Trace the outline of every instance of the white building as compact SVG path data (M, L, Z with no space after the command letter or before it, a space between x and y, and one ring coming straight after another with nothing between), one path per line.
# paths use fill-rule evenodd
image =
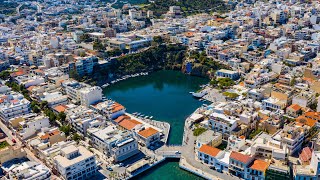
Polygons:
M77 147L73 145L70 145L66 147L62 149L61 149L60 153L61 154L54 157L54 163L57 170L61 175L64 179L68 180L71 179L87 179L90 177L95 175L97 170L97 166L95 158L95 155L88 150L84 147L83 146L79 146Z
M131 157L139 153L137 141L133 138L133 133L129 131L123 131L119 130L116 126L111 125L103 129L94 128L90 129L88 129L88 133L92 142L95 146L100 151L108 156L112 156L115 162L122 161Z
M108 101L103 101L93 105L91 105L92 108L96 110L100 113L107 116L108 119L115 119L120 116L125 114L126 110L126 108L120 104L116 102L111 100L106 100Z
M10 166L8 168L6 164L9 164L10 162L5 163L2 165L2 169L3 169L6 175L6 176L2 178L6 179L15 180L13 179L33 180L45 180L50 179L51 174L49 168L37 162L32 161L28 161L20 164L13 164Z
M18 93L12 92L9 93L11 94L3 95L1 96L0 101L0 116L3 121L7 121L10 119L15 117L24 115L29 113L30 111L30 102L26 99L25 99L23 95Z
M224 133L228 134L237 127L237 121L240 119L229 116L222 114L213 112L210 116L209 122L209 126L210 126L212 130L219 132L224 134Z
M48 92L44 92L42 96L40 98L41 101L46 101L48 102L48 106L50 107L59 106L57 105L67 104L68 102L68 96L66 95L64 95L60 92L54 92L50 93Z
M16 82L20 85L22 84L23 85L27 88L31 86L35 86L45 82L45 79L44 78L40 76L32 75L28 74L30 75L17 76L15 79Z
M35 116L37 117L32 117L28 119L24 119L26 120L24 121L19 122L20 126L21 128L22 126L22 130L18 132L18 133L22 139L26 139L32 136L32 135L36 135L34 134L39 131L39 133L42 128L48 127L50 126L49 119L47 116Z
M67 119L78 132L86 137L87 129L90 128L98 127L105 124L106 122L106 117L100 114L99 114L93 110L83 106L78 106L76 107L67 109L65 113L67 114Z
M88 107L91 105L96 103L102 100L102 90L100 87L96 86L92 87L89 85L75 81L67 81L62 83L64 84L62 85L65 89L66 93L71 100L75 102L81 102L81 105Z
M270 97L267 99L262 100L262 108L265 110L282 110L286 107L287 103L286 101L275 98Z
M90 87L82 88L79 92L80 101L83 106L90 107L88 106L96 103L102 100L102 89L98 86L93 86L95 87Z

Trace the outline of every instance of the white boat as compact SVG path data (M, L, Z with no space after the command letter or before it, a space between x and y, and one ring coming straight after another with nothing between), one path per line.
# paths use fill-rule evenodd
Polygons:
M154 117L152 116L151 115L149 119L152 119Z
M146 119L147 119L150 117L148 116L143 117Z

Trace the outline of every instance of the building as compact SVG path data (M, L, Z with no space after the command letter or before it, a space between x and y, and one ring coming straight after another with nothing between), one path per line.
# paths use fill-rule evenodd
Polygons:
M77 147L73 145L68 145L70 146L65 147L60 150L60 155L55 156L54 159L55 168L59 173L65 180L74 179L87 179L95 175L97 170L97 166L96 162L95 155L88 150L84 147L83 146L79 146Z
M229 116L222 114L213 112L210 116L209 123L209 127L211 127L211 129L217 132L219 132L223 134L230 134L232 130L234 130L237 126L237 122L239 119Z
M49 168L45 166L44 165L34 161L29 161L21 163L16 164L12 161L13 162L8 162L2 165L2 169L4 170L5 175L5 179L16 179L33 180L37 179L38 180L45 180L50 179L51 174Z
M102 100L102 89L98 86L93 86L95 87L91 87L81 88L83 89L79 90L79 94L81 105L83 105L87 107L98 102Z
M229 170L230 173L241 178L245 178L246 173L249 166L253 161L254 160L253 157L252 157L248 155L242 154L238 152L232 151L230 155L230 159Z
M245 174L245 179L255 179L264 180L265 178L266 171L269 166L269 163L262 160L256 159L248 166L248 168Z
M51 107L57 106L59 105L63 105L68 103L68 96L66 95L64 95L60 92L54 92L48 93L50 92L45 92L42 94L43 95L39 97L41 101L45 101L48 102L48 106Z
M92 87L89 85L84 83L80 83L77 81L71 80L73 81L69 81L63 82L62 86L64 87L66 93L71 100L76 103L76 102L80 102L81 104L82 105L88 107L91 105L96 103L102 100L102 90L100 87L96 86Z
M15 81L20 85L24 85L26 89L27 88L31 86L35 86L41 84L45 82L45 79L43 77L31 74L29 74L27 75L17 76L15 79Z
M19 135L22 139L26 139L34 135L43 128L46 128L50 126L49 117L41 115L42 116L40 116L34 115L36 116L31 116L22 118L12 119L11 124L15 124L17 123L19 124L17 128L22 129L17 131Z
M221 150L211 146L204 144L199 148L197 156L199 161L200 160L203 163L211 166L214 167L216 161L215 159L221 151Z
M284 126L283 129L280 130L274 134L272 138L277 141L281 142L282 146L286 146L288 149L288 153L291 155L296 152L300 150L303 142L308 131L308 130L307 126L300 126L300 124L298 123L292 123Z
M200 148L203 145L208 145L212 147L216 147L220 145L222 142L222 134L217 132L215 132L211 130L207 130L207 131L198 136L196 142L196 148Z
M120 116L124 115L126 111L126 108L120 104L116 102L111 100L106 100L108 101L103 101L93 105L91 105L91 108L95 109L97 111L102 114L106 115L108 119L115 119L119 117Z
M149 148L156 143L160 141L160 132L155 129L151 127L149 127L145 129L138 132L139 140L142 143L147 147Z
M87 129L96 127L103 126L106 122L106 117L98 113L93 110L83 106L75 106L75 107L67 109L65 112L67 116L67 119L75 129L76 131L85 136L86 136L87 132Z
M218 78L229 78L233 80L236 80L240 78L240 76L238 72L237 71L233 71L224 69L221 69L217 71L216 74Z
M18 93L13 92L9 92L11 93L3 95L0 98L0 116L2 120L6 122L10 119L15 117L22 116L29 113L30 111L30 102L26 99L25 99L23 95Z
M125 160L139 153L138 146L138 144L134 137L133 133L130 131L122 131L120 130L115 126L112 125L101 129L96 128L88 129L88 136L90 137L91 141L95 146L96 148L107 156L111 156L115 162L117 162Z

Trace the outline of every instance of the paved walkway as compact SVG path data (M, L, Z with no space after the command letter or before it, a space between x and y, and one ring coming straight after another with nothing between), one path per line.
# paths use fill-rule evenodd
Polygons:
M208 101L213 102L225 102L226 100L224 96L220 93L219 94L219 90L209 87L205 87L201 92L206 92L208 93L204 96L202 98Z

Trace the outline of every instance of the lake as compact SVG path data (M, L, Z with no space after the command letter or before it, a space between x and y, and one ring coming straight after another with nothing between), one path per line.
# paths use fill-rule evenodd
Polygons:
M190 92L199 90L199 86L208 82L208 79L186 75L178 71L169 71L165 70L152 73L147 76L143 76L132 78L119 82L104 89L104 94L108 97L118 102L126 107L128 113L138 112L149 116L153 116L155 120L170 122L171 128L168 143L171 144L181 144L182 142L183 130L185 119L197 108L203 104L203 103L194 98L188 93ZM196 179L200 177L198 177L179 168L177 161L168 161L144 173L137 177L139 179Z

